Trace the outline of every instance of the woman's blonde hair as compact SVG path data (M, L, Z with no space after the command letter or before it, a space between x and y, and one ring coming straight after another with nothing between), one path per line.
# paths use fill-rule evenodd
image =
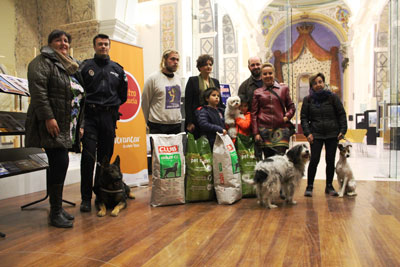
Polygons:
M160 65L161 70L165 68L166 67L165 64L166 61L170 55L171 54L177 54L179 55L178 51L172 49L168 49L164 51L162 57ZM179 62L178 64L178 69L179 67Z
M269 63L263 63L261 67L261 70L266 67L268 67L272 68L272 69L275 74L275 69L273 64L268 62Z

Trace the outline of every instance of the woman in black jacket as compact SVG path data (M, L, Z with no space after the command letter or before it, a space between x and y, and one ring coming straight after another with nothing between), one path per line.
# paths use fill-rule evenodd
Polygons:
M67 228L72 227L74 217L65 211L62 207L62 196L64 183L69 163L68 150L73 147L73 143L78 144L80 139L77 133L81 103L84 91L81 85L81 79L77 71L79 66L73 58L68 55L71 37L68 33L60 30L53 30L48 37L48 45L43 47L40 54L29 63L28 70L28 78L31 100L27 114L25 143L27 147L39 147L44 148L48 159L49 168L47 170L47 190L50 202L49 224L56 227Z
M342 104L338 96L330 91L325 84L325 77L322 73L318 73L309 77L310 87L310 92L309 96L304 97L301 112L301 123L303 132L311 146L311 158L307 175L308 176L307 187L304 195L308 197L312 197L313 184L323 145L325 144L326 156L326 184L325 193L334 196L338 195L332 184L334 175L335 163L335 158L338 141L343 138L347 130L347 124L346 113Z
M212 56L205 54L198 56L197 63L197 67L200 73L198 76L194 76L190 77L186 85L185 92L185 126L186 130L194 135L196 139L200 137L200 133L197 122L195 114L196 109L199 107L207 104L204 100L204 93L206 89L211 88L220 88L220 84L218 80L210 77L211 72L214 61ZM223 107L222 101L220 101L218 107Z

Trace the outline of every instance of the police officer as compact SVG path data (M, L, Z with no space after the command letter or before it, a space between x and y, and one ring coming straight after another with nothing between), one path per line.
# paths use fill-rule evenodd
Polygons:
M108 36L103 34L99 34L94 37L93 42L95 53L94 58L85 60L82 64L80 70L84 83L84 87L86 95L85 104L84 125L80 132L83 133L82 143L83 147L81 162L81 192L82 202L80 208L81 212L87 212L91 211L91 204L93 180L93 174L95 161L101 162L106 155L109 160L113 154L116 122L119 118L119 108L127 99L127 79L122 66L115 62L111 61L109 56L110 44L110 40ZM96 180L100 169L96 169L94 192L96 193Z

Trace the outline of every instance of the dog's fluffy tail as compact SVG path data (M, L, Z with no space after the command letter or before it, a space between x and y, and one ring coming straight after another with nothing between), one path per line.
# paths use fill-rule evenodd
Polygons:
M257 183L252 179L245 178L242 176L241 178L244 183L245 181L245 183L250 185L254 185Z
M257 170L255 173L254 177L254 181L253 179L249 179L242 177L242 180L246 183L252 185L258 184L262 184L263 182L267 180L268 174L267 172L261 170Z

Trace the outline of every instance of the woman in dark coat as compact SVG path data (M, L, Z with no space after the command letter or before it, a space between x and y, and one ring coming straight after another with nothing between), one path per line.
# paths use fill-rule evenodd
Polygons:
M253 134L257 145L256 148L256 156L258 160L261 160L263 152L265 159L276 154L284 154L286 150L289 146L290 134L287 123L295 114L295 106L290 96L288 86L279 84L275 80L275 71L273 65L270 63L264 63L261 68L261 76L263 83L263 87L259 88L254 91L251 110L251 125Z
M73 141L79 142L76 132L78 120L83 93L83 89L80 82L81 80L77 72L78 68L77 62L68 55L69 48L71 41L71 36L66 32L59 30L53 30L48 37L48 46L44 46L41 50L41 54L31 61L28 67L28 75L29 89L31 96L31 101L27 112L26 129L26 137L25 141L27 147L39 147L44 148L48 159L49 167L47 170L47 189L50 200L50 205L49 224L56 227L67 228L73 226L72 220L75 218L66 212L62 207L62 195L64 183L69 163L68 150L73 147Z
M209 88L213 88L214 87L218 89L220 88L220 84L218 80L210 77L211 72L214 61L212 56L205 54L199 56L197 60L197 67L200 73L198 76L194 76L190 77L186 85L185 92L185 129L194 135L196 139L200 136L200 132L198 128L198 124L196 119L195 112L198 107L208 104L204 100L204 91ZM221 100L218 107L224 107Z
M335 158L338 141L343 138L347 130L347 124L346 113L342 104L338 96L330 91L325 84L325 77L322 73L318 73L309 77L310 87L310 92L309 96L304 97L301 112L301 123L303 132L311 146L311 159L308 167L307 180L307 187L304 195L312 198L313 184L323 145L325 145L326 157L326 184L325 193L334 196L338 195L332 184L334 175L335 165Z

